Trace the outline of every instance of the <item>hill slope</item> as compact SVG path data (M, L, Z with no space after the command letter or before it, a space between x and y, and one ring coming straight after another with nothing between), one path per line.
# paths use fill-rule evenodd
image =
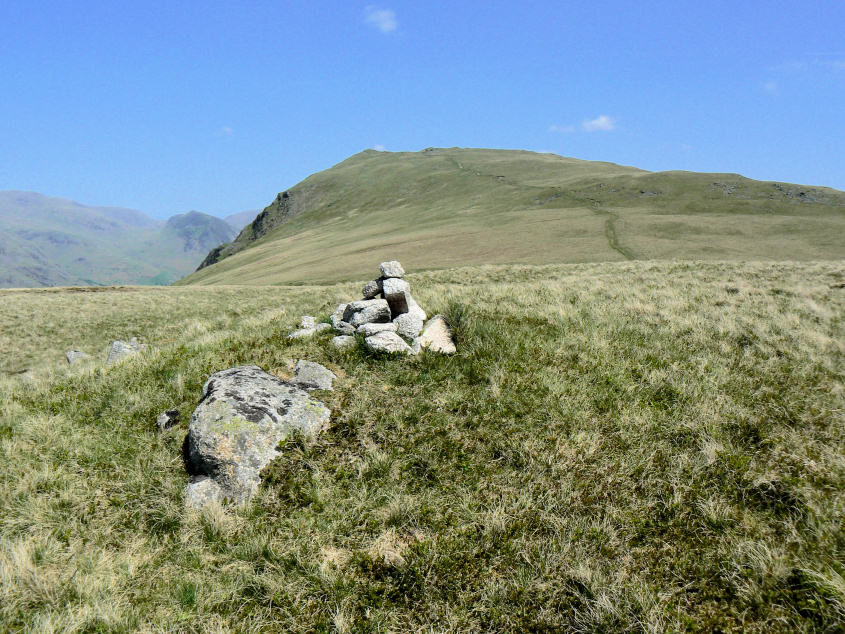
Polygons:
M701 259L822 259L845 257L845 193L830 189L751 180L735 174L653 173L630 167L522 151L451 148L401 153L365 151L280 193L232 243L211 251L200 270L183 281L189 284L239 283L254 284L341 280L367 276L372 260L398 258L413 269L496 263L544 263L666 258Z
M2 191L0 195L0 287L125 284L141 283L166 284L178 279L194 268L210 248L232 239L235 233L225 221L196 211L174 216L165 223L158 222L139 211L129 209L87 206L69 200L45 196L34 192Z

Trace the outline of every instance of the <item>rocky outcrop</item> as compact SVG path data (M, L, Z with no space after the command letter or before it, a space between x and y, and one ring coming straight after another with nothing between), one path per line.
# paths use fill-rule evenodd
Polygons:
M302 387L269 374L256 365L231 368L212 375L203 386L202 399L192 415L185 445L186 462L193 478L185 493L186 505L197 507L214 500L226 500L239 504L246 502L256 491L260 482L260 472L278 453L280 445L294 433L314 436L328 426L330 411L321 403L311 398Z

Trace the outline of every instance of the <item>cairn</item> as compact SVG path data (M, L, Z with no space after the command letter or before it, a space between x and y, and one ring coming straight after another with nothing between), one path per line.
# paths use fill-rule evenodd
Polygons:
M417 354L422 347L429 347L433 350L449 354L456 352L444 319L438 315L426 324L426 313L411 296L409 283L404 279L405 272L398 260L380 263L380 277L366 284L362 290L363 299L338 306L331 318L332 325L339 335L331 342L340 349L354 345L354 334L364 335L367 348L384 352ZM435 332L445 332L448 341L435 341L425 335L430 328ZM414 342L410 346L405 339Z

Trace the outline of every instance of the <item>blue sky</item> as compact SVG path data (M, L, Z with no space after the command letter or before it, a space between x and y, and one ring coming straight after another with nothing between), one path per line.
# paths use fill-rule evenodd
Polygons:
M0 189L27 189L93 204L133 207L159 217L194 209L220 215L266 206L280 190L363 149L416 150L431 146L520 148L633 165L647 169L739 172L749 177L845 188L845 2L720 1L592 2L322 2L37 1L11 0L0 4Z

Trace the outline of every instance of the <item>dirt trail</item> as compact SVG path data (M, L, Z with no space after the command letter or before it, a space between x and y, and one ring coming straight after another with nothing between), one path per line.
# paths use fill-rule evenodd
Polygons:
M633 252L620 244L616 231L615 223L620 217L614 212L603 209L597 207L593 207L593 212L600 216L605 217L604 228L605 235L611 248L619 253L628 260L633 260L637 259Z

